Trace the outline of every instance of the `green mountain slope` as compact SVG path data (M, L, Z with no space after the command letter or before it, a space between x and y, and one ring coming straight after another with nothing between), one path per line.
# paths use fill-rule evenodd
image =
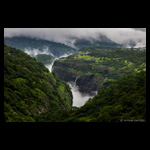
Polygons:
M62 111L66 111L71 109L72 103L72 94L68 85L61 81L55 74L51 74L48 70L44 65L20 50L4 45L4 117L6 122L27 122L48 121L46 122L53 121L59 121L59 115Z
M131 49L127 48L119 48L99 47L88 47L82 49L70 56L66 58L62 58L58 60L56 60L53 67L53 71L55 71L57 75L58 76L63 80L67 82L75 81L77 79L76 83L79 87L80 92L85 92L90 93L90 91L95 91L100 89L104 86L107 86L118 79L124 76L125 75L135 72L139 72L142 70L146 71L146 49L144 48Z
M43 54L38 54L36 57L36 58L38 61L43 63L44 65L49 64L53 62L55 58L51 55Z
M141 71L143 72L127 75L120 79L114 82L109 86L104 89L103 89L92 99L88 100L86 104L80 108L75 108L68 112L63 113L62 118L63 122L123 122L127 121L132 122L141 122L146 121L146 71Z
M30 51L35 49L41 51L42 53L44 49L48 50L47 52L52 54L56 57L58 57L67 53L72 53L76 51L75 49L68 46L64 44L54 42L45 40L32 38L28 37L14 37L10 38L4 38L4 43L9 46L11 46L19 49L24 50L26 49Z

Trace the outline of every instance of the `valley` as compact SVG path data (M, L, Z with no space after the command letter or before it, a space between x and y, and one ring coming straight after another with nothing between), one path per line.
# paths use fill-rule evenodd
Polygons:
M117 43L106 36L102 34L97 34L95 37L89 36L85 39L84 36L79 37L69 36L70 40L63 43L33 37L23 36L5 37L4 40L4 117L5 122L122 122L127 119L130 120L139 120L146 121L146 47L142 47L134 48L134 46L131 42L131 48L123 46L127 43L122 44Z
M44 65L43 63L37 61L37 60L20 50L4 45L4 114L6 122L47 122L45 121L51 122L59 120L59 115L63 110L66 111L72 108L72 95L71 91L69 87L66 83L62 81L54 74L50 73L48 69Z
M21 37L4 38L4 43L9 46L11 46L24 51L33 57L34 57L38 54L47 54L51 55L55 57L59 57L66 54L72 53L76 51L77 50L64 44L50 41L41 39L34 38L21 36Z
M146 51L143 47L143 50L139 49L119 48L96 47L88 47L82 49L70 56L65 58L61 58L55 61L53 66L53 70L60 79L66 82L70 83L75 82L75 83L78 87L79 91L83 94L87 94L92 96L95 95L96 91L101 91L99 90L105 88L115 81L126 75L133 73L137 73L143 70L144 72L146 69Z

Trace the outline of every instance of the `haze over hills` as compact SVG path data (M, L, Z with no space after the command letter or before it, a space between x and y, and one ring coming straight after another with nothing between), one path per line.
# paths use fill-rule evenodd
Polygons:
M126 120L140 122L146 122L146 28L93 28L42 28L6 28L4 31L4 117L6 122L121 122Z
M127 48L130 47L146 47L146 28L4 28L4 37L21 37L21 36L34 38L41 39L58 43L62 43L69 46L73 47L76 40L88 40L88 41L98 40L98 41L102 40L102 38L108 39L118 44L123 45L123 47ZM94 45L97 46L104 46L102 45Z
M96 39L91 37L87 38L74 38L76 39L74 45L77 49L80 49L86 47L98 46L109 47L123 47L123 45L117 43L111 40L106 36L101 34L99 34L99 35Z
M32 50L33 51L37 51L37 53L41 51L41 52L45 52L44 51L50 54L50 53L56 57L58 57L67 53L71 53L75 52L75 51L85 47L97 46L114 47L122 47L123 45L117 43L111 40L105 36L101 34L99 34L99 35L96 39L91 37L86 38L82 38L70 37L71 41L73 41L73 43L68 42L65 44L61 43L57 43L55 42L42 39L27 37L22 36L14 37L5 37L4 39L4 43L8 45L25 51L28 52Z
M4 43L8 45L9 46L11 46L22 50L29 54L33 55L31 56L36 56L38 54L50 54L56 57L60 57L62 55L72 53L76 51L77 50L73 48L61 43L58 43L41 39L33 38L29 37L25 37L21 36L22 37L14 37L10 38L8 37L4 38Z

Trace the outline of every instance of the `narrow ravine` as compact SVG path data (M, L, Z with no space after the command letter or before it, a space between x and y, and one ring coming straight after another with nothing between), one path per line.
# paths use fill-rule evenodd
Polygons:
M76 77L76 78L74 82L68 82L66 83L70 86L73 96L73 106L79 107L83 106L86 102L87 100L88 102L89 98L93 98L97 93L97 91L94 91L95 94L93 95L88 94L84 94L79 91L79 88L76 83L77 83L77 80L81 77L80 76ZM59 59L63 57L67 57L73 54L66 54L59 57L60 58L55 58L54 60L51 64L45 65L49 70L51 72L52 72L54 63L56 59Z
M81 76L77 76L74 82L73 81L71 82L66 83L70 86L72 92L73 98L73 106L80 107L84 105L89 98L93 98L97 93L97 91L92 92L95 93L91 95L89 94L84 94L79 91L79 88L77 84L76 84L78 80ZM50 73L51 72L53 71L53 67L55 60L72 55L72 53L68 54L65 54L59 57L55 57L55 58L52 63L48 64L45 64L45 67L49 69ZM24 51L28 54L33 57L34 57L38 54L41 54L41 52L40 51L35 49L33 52L35 53L31 53L32 51L28 50ZM42 53L43 54L49 54L47 49L43 52ZM53 57L54 55L50 53Z

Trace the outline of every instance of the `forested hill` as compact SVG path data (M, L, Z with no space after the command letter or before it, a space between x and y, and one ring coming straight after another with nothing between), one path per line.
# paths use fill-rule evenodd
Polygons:
M29 122L48 121L46 122L53 121L59 121L59 116L62 110L65 111L70 110L72 105L72 94L70 89L68 85L66 84L53 74L51 74L45 66L34 58L31 57L22 51L8 46L4 45L4 117L6 122Z
M116 81L107 87L101 90L94 98L87 101L85 105L80 108L75 108L69 112L65 112L62 116L62 120L65 122L145 122L146 120L146 72L144 71L139 72L141 73L135 73L128 75L127 75Z
M58 43L54 42L41 39L39 39L28 37L12 37L10 38L4 38L4 43L9 46L10 46L23 50L23 51L26 50L30 51L35 49L40 51L43 52L45 48L50 55L50 53L52 54L56 57L60 57L60 56L65 54L68 53L72 53L76 51L77 50L73 48L61 43Z
M102 88L102 85L107 86L118 79L124 76L125 75L130 74L134 72L139 72L143 70L145 71L146 69L146 48L121 48L101 47L87 47L82 49L70 56L66 58L62 58L55 61L53 68L53 69L60 78L65 81L69 82L74 81L78 76L78 79L76 83L79 87L80 92L85 92L89 93L91 90L95 91L98 89Z
M56 61L56 70L61 68L65 73L60 75L62 76L68 73L68 77L73 80L80 75L79 84L83 80L85 84L87 79L92 82L88 82L91 88L93 83L102 83L101 88L98 93L94 98L88 100L85 105L79 108L75 107L72 107L72 93L69 86L58 78L54 72L50 73L43 63L39 62L22 51L8 46L4 45L4 118L6 122L119 122L128 120L131 121L146 121L146 53L145 49L119 49L95 47L93 48L85 48L67 58L63 58Z

